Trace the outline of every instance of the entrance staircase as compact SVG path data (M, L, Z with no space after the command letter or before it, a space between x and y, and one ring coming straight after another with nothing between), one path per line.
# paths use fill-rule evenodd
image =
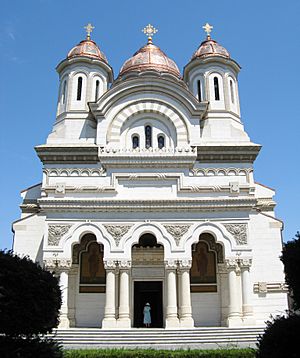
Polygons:
M204 327L200 328L173 330L144 328L125 330L104 330L96 328L81 328L59 329L55 330L51 336L52 337L62 343L63 347L67 349L90 348L130 348L175 349L205 349L245 347L255 347L259 335L263 333L265 327L242 327L238 328L216 327Z

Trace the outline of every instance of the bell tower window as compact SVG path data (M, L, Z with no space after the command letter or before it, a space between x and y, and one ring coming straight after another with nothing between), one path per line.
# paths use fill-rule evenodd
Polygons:
M217 77L214 77L214 88L215 100L218 101L220 100L219 86L219 82Z
M197 87L198 99L200 103L202 101L201 86L201 82L199 79L197 82Z
M95 100L96 102L99 96L99 89L100 81L98 80L96 80L95 95Z
M147 125L146 127L145 125L145 146L147 149L151 147L152 147L152 130L151 126Z
M234 97L233 82L234 81L230 80L230 91L231 97L231 101L234 105L235 100Z
M158 148L161 149L165 147L165 139L163 135L159 135L158 138Z
M66 90L66 79L63 84L62 99L62 104L66 103L65 102Z
M135 149L139 147L139 136L136 135L132 137L132 148Z
M77 86L77 100L79 101L81 100L82 90L82 77L78 77Z

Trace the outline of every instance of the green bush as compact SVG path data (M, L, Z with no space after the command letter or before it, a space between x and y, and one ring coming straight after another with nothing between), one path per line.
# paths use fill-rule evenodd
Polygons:
M35 338L31 337L30 339L26 338L14 337L0 336L0 357L3 358L59 358L63 358L63 351L58 343L50 339L42 339L38 337Z
M259 337L258 344L259 350L257 354L257 358L298 358L300 355L299 347L300 327L300 316L291 313L288 317L278 316L267 322L267 326L263 335Z
M0 250L0 313L1 317L0 324L0 333L10 336L17 336L22 335L29 336L39 334L45 334L49 332L58 325L59 311L61 304L61 293L57 278L32 261L27 257L21 258L15 255L11 251L5 252Z
M248 348L246 349L227 349L205 350L164 350L142 349L110 349L78 350L68 350L64 352L64 358L199 358L197 357L206 358L254 358L256 353L255 349Z

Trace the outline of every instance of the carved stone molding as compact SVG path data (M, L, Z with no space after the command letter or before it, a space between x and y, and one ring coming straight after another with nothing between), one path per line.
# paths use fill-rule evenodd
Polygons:
M113 238L115 240L116 246L118 246L122 237L128 232L133 225L119 225L105 224L103 225L107 231Z
M241 267L241 268L248 269L251 267L252 263L252 259L250 258L241 258L240 260L239 258L239 263Z
M288 292L288 287L285 282L256 282L258 283L254 283L253 288L254 292L257 293L265 294L269 292Z
M104 168L54 168L48 169L48 168L43 170L43 171L47 176L56 177L70 177L68 176L76 177L80 176L89 177L95 177L104 176L106 173Z
M248 181L249 175L254 170L251 168L232 168L228 167L230 168L195 168L191 170L191 174L195 176L246 176Z
M191 225L186 224L170 225L165 224L163 225L168 232L169 233L174 237L175 241L177 246L179 246L182 236L187 232Z
M43 261L45 268L49 270L59 271L64 270L69 270L71 267L71 260L66 258L58 258L54 257L56 258L48 258Z
M57 224L53 225L49 225L48 228L48 245L53 246L58 246L60 240L62 236L66 234L68 232L72 225L70 224Z
M247 224L223 224L227 231L233 236L235 240L237 245L246 245L247 243Z

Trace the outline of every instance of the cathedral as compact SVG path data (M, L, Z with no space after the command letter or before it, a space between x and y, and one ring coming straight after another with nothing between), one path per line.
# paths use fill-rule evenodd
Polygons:
M53 128L45 143L34 148L43 165L42 182L22 191L21 218L13 223L14 238L13 251L19 255L27 255L59 277L63 296L59 328L94 327L106 329L129 329L144 326L144 306L150 307L151 327L173 329L213 326L222 327L262 326L271 314L277 314L287 309L287 288L284 281L283 266L279 258L282 248L282 223L275 215L274 190L254 180L253 164L262 146L252 142L246 132L241 119L238 86L239 65L221 45L211 37L212 25L204 25L205 37L181 73L177 65L152 40L157 30L150 24L143 29L148 41L125 62L116 77L101 47L91 39L92 25L88 23L86 39L74 46L56 68L59 78L57 113Z

